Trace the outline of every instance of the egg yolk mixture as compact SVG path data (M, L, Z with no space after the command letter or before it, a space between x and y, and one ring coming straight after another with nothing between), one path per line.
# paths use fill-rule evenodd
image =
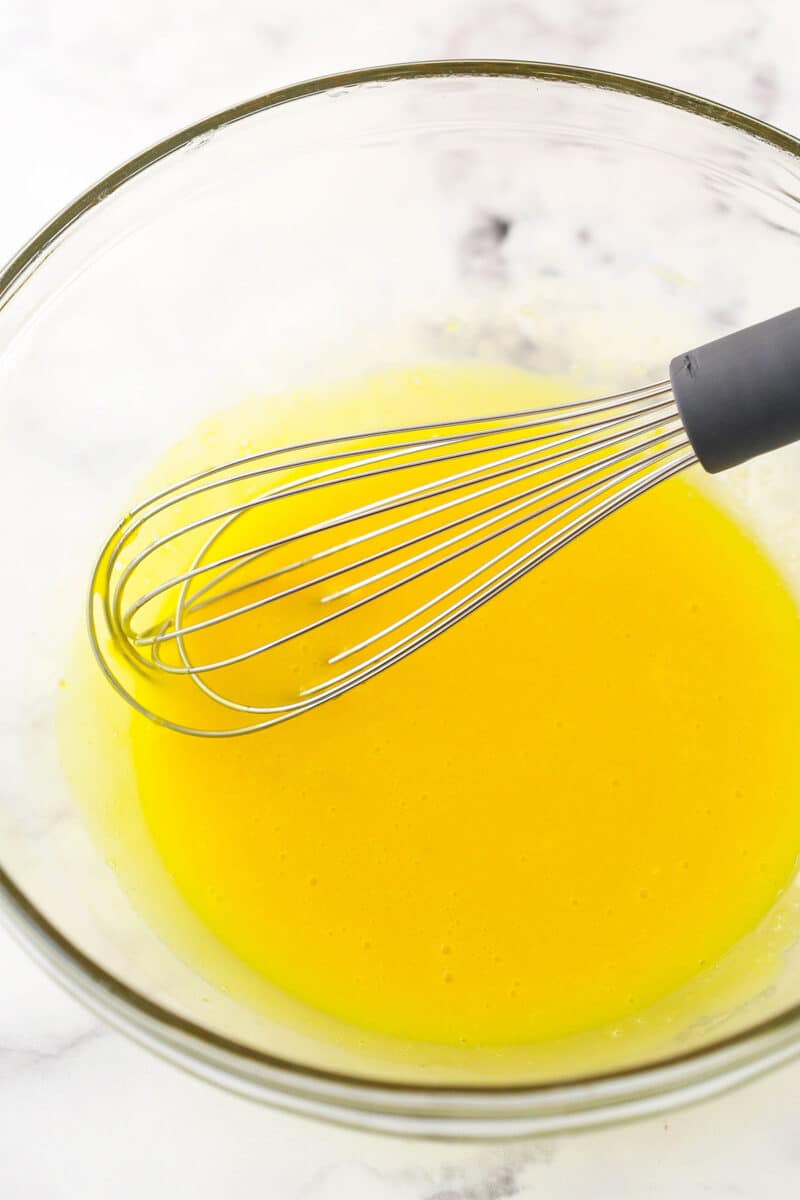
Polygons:
M370 682L296 719L247 737L207 740L173 733L131 711L127 744L103 747L103 754L130 754L139 802L155 849L184 899L213 934L240 959L296 997L351 1024L404 1038L465 1045L520 1044L590 1029L643 1009L715 962L761 920L792 876L800 844L800 627L797 604L775 567L745 530L693 482L678 476L624 508L430 644ZM328 419L357 430L441 416L522 409L564 400L568 387L509 368L475 365L385 372L324 393L235 409L191 436L160 467L160 482L260 446L303 440ZM231 650L221 625L212 633L220 658Z

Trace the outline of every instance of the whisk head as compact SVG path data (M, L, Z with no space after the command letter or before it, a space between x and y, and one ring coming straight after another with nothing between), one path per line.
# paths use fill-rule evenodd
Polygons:
M135 707L161 724L183 732L215 737L256 731L310 710L360 684L425 645L627 502L696 461L666 380L634 391L543 408L343 435L262 451L211 468L160 491L130 511L109 537L98 558L90 589L89 626L95 653L112 683Z

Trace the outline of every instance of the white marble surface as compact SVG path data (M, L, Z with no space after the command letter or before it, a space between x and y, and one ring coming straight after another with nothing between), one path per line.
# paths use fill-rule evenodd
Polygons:
M800 128L800 7L795 0L497 0L154 0L71 0L0 0L0 164L0 258L6 257L58 208L109 168L163 135L230 103L300 78L378 62L450 56L537 58L586 64L651 77L719 99L797 132ZM37 970L0 931L0 1196L12 1200L190 1195L196 1200L274 1197L289 1200L569 1200L788 1198L800 1194L800 1062L706 1106L624 1129L509 1146L458 1147L404 1142L327 1128L257 1108L180 1074L98 1024Z

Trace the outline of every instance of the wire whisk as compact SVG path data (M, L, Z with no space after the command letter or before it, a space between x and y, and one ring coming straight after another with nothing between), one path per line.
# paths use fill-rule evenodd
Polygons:
M759 347L782 321L779 343L800 360L798 310L672 360L671 378L631 391L543 408L347 434L261 451L208 469L158 492L129 512L110 535L99 556L90 587L89 628L96 655L113 685L140 711L172 729L213 738L260 730L311 710L365 682L430 642L622 506L697 462L715 471L800 436L800 401L777 395L788 374L770 358L753 381L753 334ZM753 410L752 388L761 384L762 406Z

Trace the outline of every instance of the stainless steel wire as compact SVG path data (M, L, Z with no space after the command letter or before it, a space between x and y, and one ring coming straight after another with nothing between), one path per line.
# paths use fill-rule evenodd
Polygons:
M169 728L210 738L257 731L307 711L368 680L432 640L623 505L696 461L666 380L632 391L544 408L347 434L262 451L211 468L162 490L132 509L106 540L95 566L89 596L89 628L96 655L112 684L140 711ZM291 652L307 672L287 695L287 679L271 668L270 654ZM252 641L222 652L214 648L214 631L237 622ZM185 683L201 695L202 720L186 718ZM258 532L254 540L239 545L234 533L251 521ZM276 612L284 613L285 623L263 636ZM263 537L277 513L273 536ZM365 618L374 616L374 626L365 632ZM382 603L394 595L391 613Z

